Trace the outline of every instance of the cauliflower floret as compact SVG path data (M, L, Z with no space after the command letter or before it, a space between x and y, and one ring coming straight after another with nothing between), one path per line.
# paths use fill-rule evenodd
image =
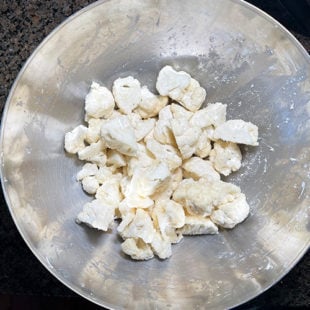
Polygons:
M78 152L78 156L80 160L84 160L89 161L98 165L99 166L104 166L106 162L107 158L105 152L105 145L102 141L102 140L97 141L99 142L93 143Z
M169 94L170 98L177 101L178 102L188 110L194 112L200 109L206 97L206 93L205 89L200 86L199 82L192 78L191 79L189 86L184 89L176 89L172 90Z
M132 221L121 231L119 231L123 239L132 238L140 238L146 243L151 243L153 240L156 231L155 231L152 220L150 216L147 212L142 209L137 209L134 217Z
M214 147L210 153L210 161L215 169L220 173L226 176L228 176L231 172L239 170L241 166L242 155L240 150L237 144L230 142L226 142L218 140L218 141L214 143Z
M176 228L179 228L183 226L185 221L185 215L183 207L179 204L172 200L168 199L165 200L157 201L155 206L152 212L152 217L155 225L159 230L164 240L168 240L172 243L178 243L182 238L182 234L176 232Z
M160 95L165 96L169 96L170 98L170 92L176 89L181 90L185 89L186 88L190 85L191 80L191 76L187 73L183 71L178 71L180 72L175 71L171 66L164 66L160 71L157 78L156 87Z
M102 119L90 118L88 121L88 125L86 138L86 142L90 144L97 142L100 138L100 131L102 124L106 121Z
M98 168L96 164L88 163L87 162L77 174L76 178L79 182L80 181L83 179L88 176L95 176L98 172Z
M202 128L208 127L208 126L212 125L216 127L222 124L226 121L226 113L227 105L219 102L212 104L208 104L208 106L194 113L191 119L190 118L190 123L195 126Z
M168 101L168 97L166 96L155 95L151 92L149 90L146 85L141 88L141 100L137 107L135 111L143 118L150 118L158 115L159 111L162 109L167 105Z
M159 142L163 144L168 144L174 146L176 145L175 139L173 134L171 128L170 120L166 120L164 119L162 120L158 120L155 125L153 133L154 138Z
M234 200L235 196L240 193L240 188L230 183L219 181L213 181L211 182L205 179L200 179L199 181L195 181L192 179L183 179L178 186L173 195L173 200L183 205L186 209L188 213L192 215L209 216L212 212L215 206Z
M115 100L115 101L121 112L125 114L130 114L138 105L141 101L141 86L139 81L135 79L131 76L124 78L120 78L114 81L112 90Z
M258 145L257 138L258 140L258 130L257 126L249 122L244 121L239 119L235 120L230 120L220 125L215 129L214 134L214 139L220 139L225 141L256 146Z
M79 125L71 131L65 134L65 141L64 145L65 149L68 153L70 153L74 154L85 148L85 144L84 140L86 139L87 135L87 127L83 126L84 125Z
M144 138L145 136L151 132L155 125L156 120L153 118L142 120L139 114L135 113L127 114L135 133L136 139L138 142Z
M185 219L185 223L183 227L177 230L180 232L184 235L192 235L213 234L217 234L218 232L218 227L208 218L207 218L200 216L186 216Z
M158 119L161 120L169 120L173 118L173 115L171 109L171 105L168 105L166 106L162 109L160 111L158 115Z
M189 121L185 118L180 118L178 119L173 119L169 122L171 122L172 133L173 132L178 148L181 154L183 159L185 159L189 158L193 155L196 150L196 146L200 135L202 130L198 127L194 126L190 126Z
M192 117L194 113L187 110L180 105L175 103L172 103L170 106L171 111L173 116L173 118L186 118L188 121Z
M144 144L140 142L139 144L138 142L138 151L137 156L128 158L127 167L127 172L128 176L132 176L133 175L133 171L138 168L145 168L154 165L155 160L151 153L148 150Z
M154 253L155 254L161 259L165 259L170 257L172 254L171 244L169 241L169 240L163 238L160 233L156 231L154 235L153 242L152 240L151 247Z
M123 197L120 191L120 185L118 180L114 178L109 178L111 179L106 179L97 190L95 197L101 201L103 201L107 204L114 206L116 209L123 198Z
M124 155L115 150L110 149L108 150L107 151L107 160L106 164L114 170L118 168L123 167L127 165L127 163L126 159Z
M132 259L137 260L148 260L154 257L151 247L140 239L128 238L121 245L122 250L125 254L129 255Z
M86 95L85 102L85 110L88 116L90 116L96 118L108 118L111 114L114 108L115 104L113 96L109 89L105 87L101 86L97 83L96 82L92 82L90 92Z
M177 168L182 165L182 160L179 155L178 152L173 146L161 144L154 139L151 138L146 141L146 146L149 151L153 154L158 161L166 162L170 170L173 170Z
M87 176L83 178L82 182L82 186L85 192L89 193L90 194L95 194L97 190L99 187L99 183L95 176Z
M120 180L121 178L121 174L115 174L113 173L113 169L110 168L112 167L102 166L100 167L99 167L98 171L95 175L99 183L100 184L104 183L107 179L112 179L112 178L116 180Z
M109 148L115 149L121 153L130 156L134 156L137 154L138 148L135 135L134 130L127 116L123 115L107 121L101 126L101 135L104 140Z
M211 216L211 220L216 224L225 228L232 228L246 219L249 213L249 206L247 203L246 198L244 194L240 193L241 194L236 195L234 201L230 202L220 205L217 209L212 212Z
M216 171L214 169L211 162L207 160L202 159L198 157L192 157L187 160L183 163L184 175L185 178L192 178L195 180L199 180L200 178L204 178L212 182L212 181L216 181L220 180L220 174Z
M195 153L193 153L201 158L203 158L207 157L210 153L211 149L212 149L211 140L209 137L209 133L207 129L203 129L200 135L199 136L196 146Z
M114 206L107 204L103 201L96 199L91 202L84 205L82 212L79 213L76 220L77 223L84 223L90 227L105 231L112 227L114 220Z

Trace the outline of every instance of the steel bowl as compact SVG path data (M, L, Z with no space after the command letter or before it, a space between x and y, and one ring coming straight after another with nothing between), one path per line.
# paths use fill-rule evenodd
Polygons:
M258 295L284 276L302 256L309 246L310 136L310 62L307 53L291 34L266 14L250 5L238 0L115 0L101 1L87 7L65 21L44 40L29 59L17 78L8 98L2 121L1 142L1 172L2 184L8 206L18 229L29 247L45 267L65 285L91 301L108 308L149 309L220 309L233 307ZM92 80L98 81L110 87L113 80L120 76L133 75L153 90L157 73L166 64L188 71L208 90L207 102L220 101L228 105L228 118L240 118L258 124L260 146L244 148L242 169L227 179L240 186L247 197L251 210L249 218L233 230L224 230L215 236L186 237L180 244L173 246L173 256L165 261L155 259L144 262L132 261L121 253L120 240L115 231L104 233L91 230L75 223L75 217L85 203L93 198L85 194L74 177L83 164L74 156L68 156L63 149L64 134L83 121L84 98Z

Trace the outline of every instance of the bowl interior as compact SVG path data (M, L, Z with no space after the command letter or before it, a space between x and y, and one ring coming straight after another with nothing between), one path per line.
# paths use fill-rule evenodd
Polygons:
M229 308L255 296L274 283L292 267L308 247L310 239L308 213L309 201L310 115L310 63L307 54L292 36L276 22L260 11L242 2L229 0L157 0L114 0L98 2L76 14L59 27L41 44L26 64L13 87L5 109L2 126L2 183L10 210L17 226L29 246L42 263L61 281L83 296L106 307L150 309L168 307L180 309L197 308ZM222 102L228 104L228 119L239 118L255 123L259 128L260 146L243 148L243 167L227 179L240 186L246 195L251 208L251 214L244 223L231 231L223 231L217 236L186 237L180 244L173 246L173 256L164 262L156 259L145 262L133 262L121 253L120 240L115 231L107 233L96 232L75 223L75 217L85 203L92 199L83 192L75 177L83 163L63 151L64 134L83 121L84 98L93 79L110 87L114 79L131 74L153 90L157 73L166 63L189 72L208 90L207 102Z

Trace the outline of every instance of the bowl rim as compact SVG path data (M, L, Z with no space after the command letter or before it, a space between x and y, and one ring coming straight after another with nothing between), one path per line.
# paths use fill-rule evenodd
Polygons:
M120 308L119 306L110 304L104 301L97 300L95 297L88 294L75 285L66 282L47 261L36 251L21 227L18 223L17 219L14 215L11 201L6 189L6 184L4 174L3 149L4 129L8 113L10 103L16 88L20 80L28 66L38 53L53 36L57 34L57 32L79 16L97 7L113 0L99 0L79 10L70 16L68 17L57 26L44 38L29 56L16 77L10 89L9 94L5 102L1 118L0 145L0 178L2 191L10 214L17 229L27 246L38 260L45 268L52 275L64 285L75 293L93 303L111 310ZM298 49L302 55L309 64L310 66L310 56L306 50L293 34L290 31L274 18L256 6L243 0L224 0L222 1L232 2L245 8L257 14L268 22L273 24L284 32L286 36ZM250 294L243 300L233 306L233 308L240 306L261 295L284 278L298 263L306 253L310 247L310 242L309 240L307 245L297 253L296 257L287 268L284 273L279 275L272 283L261 289L259 293Z

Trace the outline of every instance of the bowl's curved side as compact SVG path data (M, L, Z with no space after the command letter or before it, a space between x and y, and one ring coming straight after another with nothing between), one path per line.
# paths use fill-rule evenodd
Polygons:
M309 167L310 61L305 51L289 33L269 16L250 5L238 0L199 0L191 3L186 0L133 0L100 1L72 16L43 41L24 66L12 88L3 115L1 133L1 179L5 197L16 225L28 246L48 270L63 283L85 298L109 308L142 308L169 307L181 309L190 307L229 308L248 300L272 285L292 267L307 249L310 240L308 216L309 200ZM173 248L173 256L167 261L132 262L120 253L120 242L114 233L103 234L91 231L75 224L74 218L85 202L91 199L83 193L74 176L81 166L80 162L64 153L63 140L64 133L80 123L83 118L83 99L92 80L97 80L109 86L116 77L132 74L153 89L157 72L165 63L191 72L208 90L208 102L222 101L228 104L228 118L241 118L257 124L260 130L260 147L244 149L244 167L228 179L242 187L251 206L251 215L242 225L231 231L224 231L217 236L187 238Z

